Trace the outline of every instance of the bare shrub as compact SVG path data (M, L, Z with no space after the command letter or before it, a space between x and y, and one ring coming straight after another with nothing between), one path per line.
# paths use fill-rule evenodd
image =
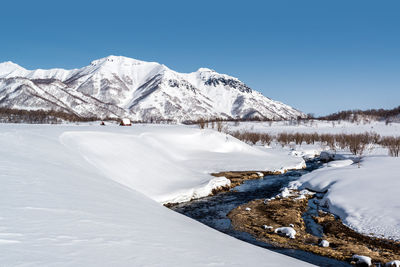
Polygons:
M349 149L352 154L361 156L363 153L365 149L367 144L369 143L368 140L368 136L365 134L351 134L346 136L347 141Z
M205 120L201 118L201 119L198 120L197 123L200 129L204 129L206 124Z
M274 137L272 135L265 133L261 134L260 135L260 140L262 144L265 144L270 145L270 144L272 141Z
M300 133L296 133L295 135L294 133L294 138L295 142L297 145L301 145L304 140L304 135L306 134Z
M336 148L335 147L335 139L334 135L330 134L321 134L319 139L320 139L321 144L322 143L324 143L332 149Z
M290 142L289 138L289 134L284 132L285 133L279 133L277 136L277 140L282 146L282 147L289 144Z
M335 135L335 141L336 145L338 145L340 149L345 149L348 145L347 139L345 134L339 134Z
M248 132L246 133L247 137L247 140L253 144L253 145L257 143L261 139L261 135L258 133L252 132Z
M400 137L386 137L382 139L381 144L389 150L389 155L393 157L399 157L400 151Z
M217 121L216 124L218 133L219 132L221 132L223 128L223 122L221 121Z

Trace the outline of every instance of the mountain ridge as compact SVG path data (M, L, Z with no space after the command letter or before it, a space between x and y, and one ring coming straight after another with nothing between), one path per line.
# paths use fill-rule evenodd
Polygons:
M148 62L120 56L109 56L91 62L88 66L76 69L66 70L61 68L28 70L10 61L0 63L0 107L22 109L65 111L83 117L128 117L134 120L146 121L152 119L181 121L190 120L219 118L228 119L248 119L257 117L261 119L291 119L299 117L305 117L305 114L289 106L264 96L251 88L237 78L206 68L199 68L196 72L186 73L180 73L170 69L165 65L155 62Z

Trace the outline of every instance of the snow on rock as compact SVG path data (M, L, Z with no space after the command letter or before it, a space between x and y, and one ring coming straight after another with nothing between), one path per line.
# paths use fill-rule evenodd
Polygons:
M247 211L251 211L251 208L247 207L244 209Z
M274 228L272 226L264 225L263 224L263 229L267 230L271 230Z
M285 198L292 196L293 194L291 190L285 187L276 197L280 197Z
M323 161L330 161L335 159L335 154L328 151L322 151L319 156L319 158Z
M307 188L319 192L327 192L321 201L324 206L327 206L332 213L338 215L346 225L359 232L369 235L382 236L400 241L400 206L398 189L400 188L400 158L384 156L367 156L362 160L360 168L354 165L348 165L343 167L329 168L322 168L305 175L290 185L293 188Z
M370 257L366 256L358 255L353 255L352 259L354 260L357 265L365 265L370 266L372 265L372 261Z
M400 260L396 260L389 262L385 264L385 267L400 267Z
M261 262L266 266L307 266L307 263L248 244L212 229L183 215L176 213L157 203L154 199L164 200L179 196L178 192L188 195L189 187L205 187L213 177L208 175L210 171L234 166L242 161L239 168L262 167L274 167L274 158L281 165L285 162L284 158L256 150L240 142L226 141L223 135L177 127L143 126L127 127L24 125L0 124L0 244L1 248L0 261L3 266L236 266L257 266ZM290 158L285 159L292 164L299 164ZM203 134L206 141L201 141Z
M294 228L292 227L281 227L276 229L275 228L275 233L281 234L292 239L295 239L296 232Z
M329 243L327 240L321 240L321 242L319 244L320 247L329 247L330 244Z

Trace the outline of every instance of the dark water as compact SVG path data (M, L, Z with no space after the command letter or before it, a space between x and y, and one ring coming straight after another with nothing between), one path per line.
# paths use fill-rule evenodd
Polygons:
M220 193L216 195L176 205L172 207L173 210L196 220L224 233L242 240L267 249L293 257L319 266L351 266L350 264L299 250L278 248L268 243L258 241L249 234L232 229L230 221L226 215L233 209L252 200L272 197L279 193L281 188L287 186L289 182L297 179L302 175L307 173L320 167L321 163L318 161L311 161L307 163L307 168L303 170L290 171L285 174L280 175L268 176L264 178L253 180L249 180L228 192Z

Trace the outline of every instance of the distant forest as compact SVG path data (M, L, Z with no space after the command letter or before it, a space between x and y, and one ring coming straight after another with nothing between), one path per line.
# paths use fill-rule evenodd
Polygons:
M43 124L58 124L66 121L69 122L79 122L100 121L98 120L108 121L112 120L117 121L122 118L118 118L82 117L72 113L50 110L27 110L4 108L0 107L0 123L20 123ZM352 110L342 111L328 115L319 117L315 117L310 114L305 118L298 117L296 121L307 120L326 120L337 121L342 120L353 121L359 121L364 119L391 122L400 121L400 106L393 109L380 109L358 110ZM185 121L184 124L199 124L228 121L233 121L237 122L244 121L274 121L267 118L257 118L223 119L219 118L211 119L200 119L196 121ZM133 123L172 123L172 120L165 120L158 118L152 118L147 121L136 121Z
M20 123L43 124L58 124L64 121L75 122L92 121L101 120L95 117L88 118L84 118L74 114L70 113L63 112L50 110L51 111L37 110L25 110L5 108L0 108L0 123Z
M370 118L374 120L389 121L399 119L400 115L400 106L397 107L392 109L380 109L358 110L352 110L342 111L325 116L318 117L317 119L322 120L331 120L335 121L340 120L344 120L353 121L358 119L356 118Z

